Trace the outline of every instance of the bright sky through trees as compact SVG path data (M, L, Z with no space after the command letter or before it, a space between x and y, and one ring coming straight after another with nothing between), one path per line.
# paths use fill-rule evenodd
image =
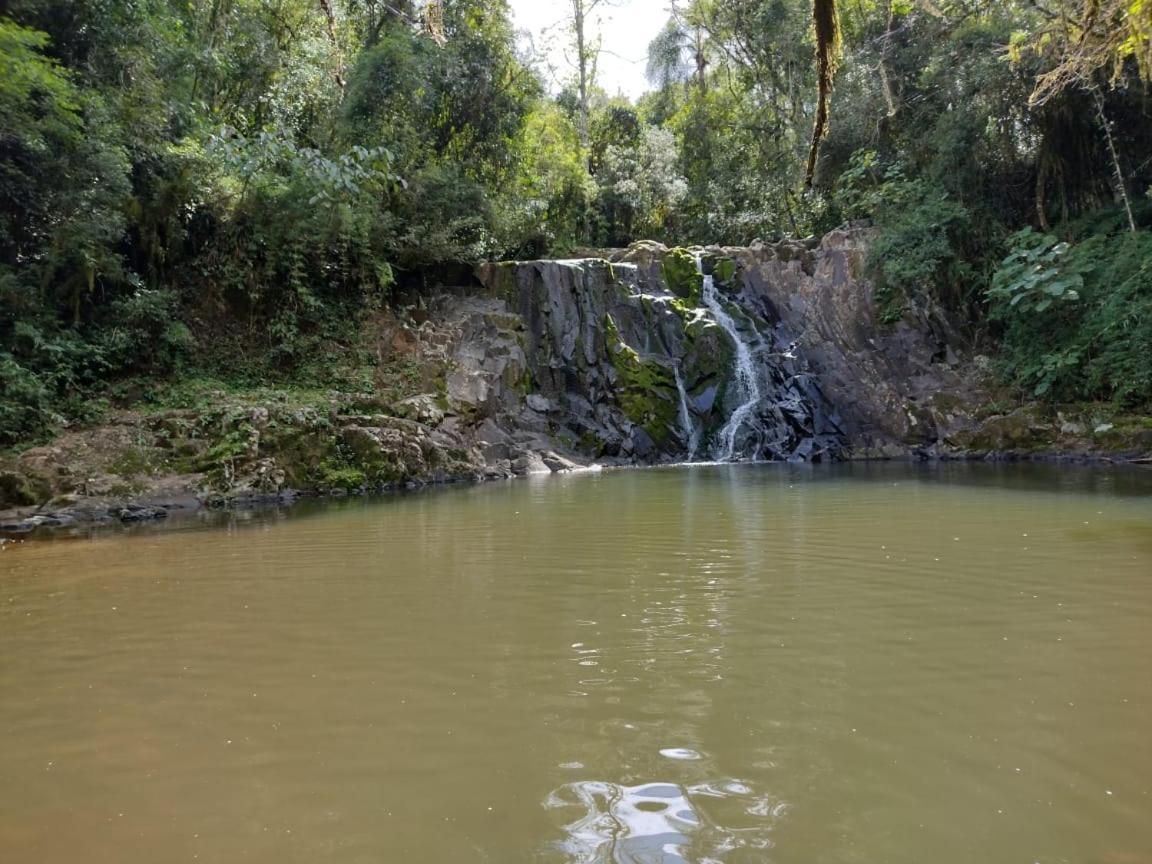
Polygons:
M593 29L599 31L603 38L597 83L610 94L620 91L635 99L649 88L645 75L648 44L657 34L669 17L669 0L615 0L598 7L592 17ZM566 23L571 15L571 0L510 0L516 28L530 33L538 53L546 54L554 75L562 79L573 74L572 65L565 53L567 36Z

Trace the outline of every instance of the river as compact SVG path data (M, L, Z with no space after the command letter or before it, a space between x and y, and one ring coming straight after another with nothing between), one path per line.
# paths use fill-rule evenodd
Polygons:
M173 862L320 864L663 862L1125 864L1152 862L1152 472L1045 466L943 465L736 465L591 473L185 520L167 526L9 544L0 551L0 860L7 864L169 864Z

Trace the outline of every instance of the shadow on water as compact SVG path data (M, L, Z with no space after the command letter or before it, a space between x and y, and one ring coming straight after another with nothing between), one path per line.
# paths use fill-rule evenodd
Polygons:
M1117 497L1152 497L1152 467L1132 465L1104 465L1056 463L1018 463L878 461L823 464L767 463L692 463L539 476L480 484L459 484L347 497L302 498L290 503L262 504L233 509L173 511L167 520L134 524L100 523L55 531L39 532L17 539L38 542L71 540L113 535L132 537L179 531L219 530L234 531L298 520L308 520L343 513L406 506L447 496L471 497L539 492L546 485L566 484L586 494L589 490L581 485L604 479L613 484L641 472L691 473L693 485L753 488L766 485L885 483L912 483L994 490Z
M707 463L667 466L661 470L714 472L718 482L737 480L751 484L768 483L797 483L910 482L969 487L981 489L1136 497L1152 496L1152 467L1136 465L1075 464L1051 462L864 461L827 464L757 463Z

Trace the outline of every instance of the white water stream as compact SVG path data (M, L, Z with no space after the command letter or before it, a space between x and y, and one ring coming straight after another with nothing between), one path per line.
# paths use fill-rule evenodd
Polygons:
M720 301L713 276L704 274L702 254L696 253L697 269L703 279L702 299L705 306L712 314L715 320L730 336L735 346L735 383L742 400L720 432L713 456L724 461L733 461L736 456L735 451L736 437L741 428L753 413L762 397L760 386L753 362L751 347L739 331L734 321Z
M674 375L680 401L679 405L680 421L688 451L688 461L694 463L700 442L700 428L693 419L689 406L689 399L679 365L674 367Z

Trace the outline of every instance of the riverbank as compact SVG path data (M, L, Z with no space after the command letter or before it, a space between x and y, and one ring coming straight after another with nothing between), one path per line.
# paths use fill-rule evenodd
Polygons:
M468 441L458 434L411 419L387 414L344 414L335 407L229 402L209 410L184 410L153 413L121 412L100 426L63 435L50 444L10 457L0 472L4 500L17 504L0 510L0 534L23 534L37 529L117 522L130 523L164 519L174 512L293 503L301 498L340 497L582 469L586 464L546 448L533 449L527 444L507 444L496 454L489 443Z
M993 362L929 302L910 303L899 322L880 320L873 286L864 275L869 231L844 229L817 241L687 250L642 243L584 260L493 263L431 287L367 321L353 356L373 358L363 374L334 376L361 383L327 390L233 389L214 381L183 382L152 399L105 413L97 423L64 431L51 442L0 457L0 531L12 533L95 522L156 520L178 510L229 507L576 470L591 465L649 465L728 456L750 460L932 459L1139 462L1152 458L1152 419L1104 404L1057 405L1028 401L998 383ZM729 428L738 411L748 420Z
M432 474L379 485L339 486L330 484L265 491L252 487L227 492L209 491L206 474L176 474L134 478L138 492L112 488L103 494L64 494L42 504L0 510L0 538L16 538L38 533L90 529L95 527L163 522L173 516L184 516L211 511L233 512L299 505L304 502L401 493L437 487L458 486L543 474L636 467L617 462L606 465L569 460L556 454L518 460L513 470L493 469ZM1039 450L1035 451L1016 450L935 454L927 452L909 453L903 458L852 460L872 463L910 461L1060 464L1083 466L1145 466L1152 475L1152 458L1146 452L1091 449ZM686 467L695 463L666 463L666 467ZM14 475L5 471L0 480L10 482Z

